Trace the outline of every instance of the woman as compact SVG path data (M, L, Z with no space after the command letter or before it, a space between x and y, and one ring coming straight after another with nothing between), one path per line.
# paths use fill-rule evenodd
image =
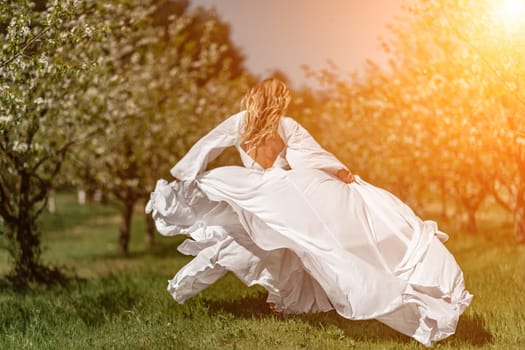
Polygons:
M213 283L230 270L247 285L259 284L268 290L268 301L277 312L298 313L335 310L344 317L351 319L376 319L426 345L454 334L459 316L470 303L472 296L465 290L462 272L452 256L441 242L449 238L431 221L423 221L408 207L392 194L371 185L351 173L344 165L322 147L295 120L284 116L290 100L288 88L277 79L268 79L253 87L242 100L244 110L230 117L197 142L191 149L171 170L176 182L159 181L145 210L154 217L158 230L165 235L185 234L191 237L179 246L179 251L196 257L181 269L169 283L168 290L180 304ZM205 172L207 164L228 146L236 146L245 167L230 166L218 168Z

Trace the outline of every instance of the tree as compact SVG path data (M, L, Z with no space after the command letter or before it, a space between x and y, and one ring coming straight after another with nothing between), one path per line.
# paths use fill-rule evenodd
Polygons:
M56 275L53 270L46 267L40 262L40 233L35 222L45 207L48 194L67 156L74 147L101 129L105 121L94 110L87 114L85 109L90 105L83 93L95 74L96 68L93 63L100 52L85 49L88 42L98 39L100 34L86 15L94 10L95 3L74 1L53 1L42 11L37 10L33 2L20 0L0 3L0 87L0 214L4 222L1 234L7 238L9 252L13 262L13 270L9 277L21 285L43 281Z
M122 218L119 239L119 251L123 254L128 253L132 217L136 203L146 202L158 176L168 176L170 167L187 151L193 142L219 120L232 113L245 86L245 77L232 69L232 65L239 65L239 56L231 57L232 44L224 39L221 25L216 18L203 16L202 10L195 14L180 10L162 19L159 24L155 24L155 15L163 3L143 1L135 1L123 11L113 14L112 20L128 24L109 33L105 41L99 43L101 51L108 52L97 64L118 81L118 85L107 87L103 79L87 94L106 96L103 112L109 120L116 121L107 127L105 135L91 138L90 146L76 155L77 162L73 166L86 181L86 175L115 197L120 205ZM152 225L146 241L152 243Z
M449 175L448 182L456 198L467 212L475 211L483 199L490 194L513 212L516 239L521 242L525 241L525 174L524 169L525 149L520 141L525 133L524 125L525 95L521 82L525 72L520 62L525 58L525 46L519 44L523 39L524 28L522 22L509 13L501 17L503 3L491 1L442 1L421 1L408 9L409 16L403 25L393 26L394 39L390 44L390 50L394 53L395 61L393 65L394 78L405 76L399 89L411 93L413 106L428 109L424 113L412 114L411 120L418 120L422 127L435 123L442 131L434 136L442 152L434 151L430 155Z
M490 196L514 214L516 240L525 241L525 182L524 111L525 91L522 84L525 71L521 63L525 55L525 46L521 44L525 31L522 22L508 14L503 19L499 14L502 3L495 1L472 1L422 0L405 7L405 15L389 27L392 34L381 42L390 57L389 67L383 68L370 63L365 75L347 82L333 75L329 79L336 98L329 103L344 122L338 121L342 133L348 132L357 138L350 140L363 140L364 147L373 147L373 156L359 157L359 152L348 152L351 156L364 161L373 177L382 178L391 177L403 186L394 191L406 199L411 197L420 202L436 196L440 198L444 213L449 199L453 200L459 211L467 213L466 224L470 231L476 231L476 213L483 201ZM363 131L363 123L370 125L378 133L374 135ZM354 119L359 121L357 129L370 137L361 137L351 130L355 127ZM382 154L380 162L369 162Z

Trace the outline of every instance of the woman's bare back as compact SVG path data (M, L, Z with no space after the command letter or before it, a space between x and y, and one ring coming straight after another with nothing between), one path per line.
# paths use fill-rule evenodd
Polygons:
M280 136L276 134L268 137L261 142L256 148L246 152L247 154L260 165L263 169L271 168L275 162L276 159L286 146L284 142Z

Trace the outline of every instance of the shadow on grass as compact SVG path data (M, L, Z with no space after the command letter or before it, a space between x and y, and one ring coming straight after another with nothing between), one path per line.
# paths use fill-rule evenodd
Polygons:
M203 299L202 301L211 314L215 314L224 312L229 313L237 317L250 319L254 318L258 319L275 317L270 312L266 299L267 297L265 293L257 293L257 294L239 299L228 301L222 301Z
M282 320L292 319L304 321L314 327L324 329L331 326L341 329L347 337L355 340L376 341L394 341L407 344L413 341L410 337L401 334L376 320L347 320L333 311L322 313L314 313L284 316ZM208 308L210 314L229 313L237 317L251 319L278 318L270 313L265 293L258 294L231 301L203 300L204 305ZM484 319L479 315L463 315L460 319L455 335L440 343L456 346L482 346L493 343L494 339L492 335L486 328Z
M80 278L73 270L65 266L43 265L38 265L32 273L33 274L23 274L19 273L15 270L10 271L7 275L0 276L0 292L14 292L18 294L26 294L43 287L49 289L57 287L60 288L64 288L76 283L84 282L84 279Z
M315 313L295 315L287 315L283 317L278 317L271 314L266 299L266 293L259 293L255 295L231 301L203 300L204 305L207 307L211 315L225 312L241 318L254 319L259 319L270 318L281 319L284 323L287 320L300 320L316 328L325 329L329 326L334 326L342 330L346 336L355 340L394 340L400 342L407 343L411 340L375 320L359 321L354 321L348 320L340 316L334 311L323 313Z
M444 341L443 343L452 343L462 345L482 346L487 344L491 344L495 341L493 335L487 330L484 319L478 314L472 315L465 315L461 316L454 336Z

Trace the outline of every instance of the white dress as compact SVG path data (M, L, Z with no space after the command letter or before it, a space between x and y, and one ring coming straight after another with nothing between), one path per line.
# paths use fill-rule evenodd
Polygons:
M169 281L168 290L177 302L181 303L212 284L230 270L247 285L261 284L268 292L268 302L275 303L276 309L288 313L320 312L334 309L342 316L349 319L376 319L428 346L454 333L460 315L470 303L472 296L465 288L462 272L453 257L441 242L448 238L433 221L423 221L406 205L390 193L367 183L357 176L354 183L346 184L334 176L337 170L346 167L316 142L305 129L289 117L282 117L278 131L286 146L269 169L264 169L246 154L239 143L245 111L230 117L197 142L170 172L182 182L159 180L145 211L152 214L159 232L164 235L184 234L189 237L178 248L181 253L196 256ZM207 164L228 146L235 146L239 151L245 167L229 166L205 171Z

